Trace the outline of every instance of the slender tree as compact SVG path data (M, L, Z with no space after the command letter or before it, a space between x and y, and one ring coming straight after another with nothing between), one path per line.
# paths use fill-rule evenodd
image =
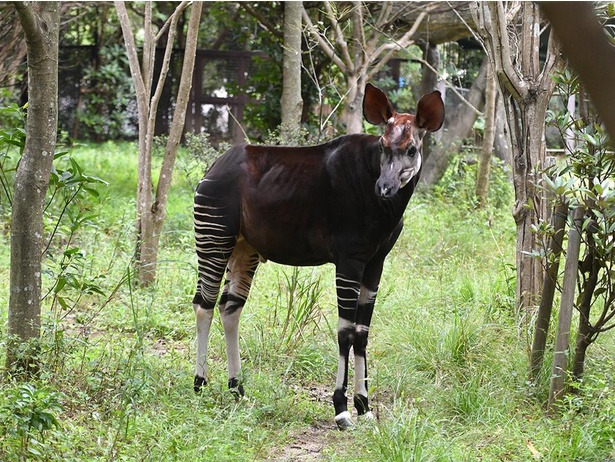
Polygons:
M560 261L560 257L563 250L562 246L568 212L568 204L565 198L560 198L559 203L555 206L552 218L553 234L549 241L547 252L546 263L547 263L539 306L537 311L531 352L530 379L535 380L540 372L544 358L555 293L559 274Z
M303 102L301 95L301 52L302 32L301 28L302 20L301 16L303 8L302 2L284 2L284 51L283 74L283 86L281 102L281 119L282 133L292 134L297 131L300 126Z
M477 175L476 189L475 193L478 201L479 207L486 207L489 189L489 183L491 156L494 146L496 127L496 122L495 118L497 98L497 90L496 81L490 64L487 71L485 95L484 126L484 132L479 161L479 165Z
M43 213L55 149L58 112L58 49L60 18L60 2L14 2L26 38L28 69L28 103L25 147L15 175L11 228L10 292L8 322L9 341L6 358L7 368L33 373L37 371L36 351L26 349L27 355L17 355L17 348L21 343L38 339L40 332L41 300L41 269L43 249Z
M139 138L139 152L137 206L137 264L139 283L146 286L155 280L160 236L166 213L166 208L178 146L183 130L191 85L195 59L199 24L202 8L202 2L194 2L189 22L181 78L173 118L155 193L152 178L152 152L156 115L169 67L179 19L182 13L189 3L185 1L179 4L160 31L155 35L152 29L152 3L146 1L144 19L144 39L142 63L139 64L133 29L124 2L118 0L115 4L123 33L133 81L135 86L138 110ZM153 84L153 69L156 45L163 34L169 32L160 76L155 88Z

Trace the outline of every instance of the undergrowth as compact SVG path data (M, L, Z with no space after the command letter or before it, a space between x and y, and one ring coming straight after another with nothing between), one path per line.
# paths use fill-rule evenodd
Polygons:
M376 421L360 423L355 432L338 433L333 422L331 399L337 366L334 273L333 267L294 269L267 263L260 266L240 326L246 398L237 402L226 389L226 361L221 323L215 318L210 341L210 383L200 396L192 392L195 325L191 303L196 276L191 213L195 168L187 151L180 151L180 163L186 170L176 172L161 249L157 284L144 290L132 285L136 175L135 145L108 143L75 148L71 154L85 171L102 178L88 204L98 215L69 239L80 255L60 255L66 264L56 264L75 284L63 283L63 303L53 296L58 272L45 274L44 330L40 343L41 379L24 385L3 377L0 395L0 460L178 460L279 460L280 448L294 444L295 434L328 433L316 460L451 461L603 460L614 457L615 403L613 378L612 339L606 335L590 354L585 382L564 404L558 416L546 416L542 408L548 382L527 383L527 333L514 312L514 227L503 185L487 209L478 212L459 199L466 193L465 181L450 180L443 193L433 197L418 193L409 204L402 236L386 263L370 332L369 385ZM9 240L5 234L0 244L0 277L9 280ZM0 313L6 320L7 283L0 288ZM7 325L0 324L0 333L3 352ZM96 290L84 290L83 283L95 284Z

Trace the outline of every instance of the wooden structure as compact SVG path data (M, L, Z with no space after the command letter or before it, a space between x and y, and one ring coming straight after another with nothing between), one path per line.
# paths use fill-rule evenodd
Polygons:
M243 118L243 109L249 98L242 89L247 86L254 56L265 56L261 53L246 51L221 51L197 50L190 104L186 116L185 131L195 133L206 131L216 138L221 138L236 143L243 141L245 137L241 125Z

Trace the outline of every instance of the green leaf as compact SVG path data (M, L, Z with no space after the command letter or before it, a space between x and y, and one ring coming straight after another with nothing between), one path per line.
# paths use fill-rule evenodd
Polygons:
M100 196L100 193L95 189L89 187L85 187L84 185L83 190L86 192L91 196L97 198Z
M583 138L589 143L594 146L598 146L598 141L591 135L587 133L583 133Z
M54 293L56 293L56 294L62 290L65 286L67 282L66 278L62 276L61 275L58 279L54 288Z
M66 301L63 297L59 296L58 295L57 300L58 302L63 309L68 309L69 307L68 303Z

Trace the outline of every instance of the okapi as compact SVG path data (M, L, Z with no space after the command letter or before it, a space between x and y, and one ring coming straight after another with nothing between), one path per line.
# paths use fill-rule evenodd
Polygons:
M227 351L229 388L238 395L243 395L238 337L239 320L259 261L269 260L286 265L311 266L332 263L336 266L339 359L337 379L333 399L336 423L341 430L352 426L346 396L350 348L355 349L354 404L359 416L372 416L368 403L366 352L369 328L385 258L399 237L403 224L403 214L418 181L422 163L422 140L425 133L440 130L444 119L444 106L438 90L424 96L419 101L416 115L395 112L386 95L375 86L367 83L363 104L364 117L371 124L387 126L382 137L363 134L346 135L317 146L295 147L243 145L233 147L218 159L197 186L194 201L194 221L198 262L198 282L193 302L197 328L197 352L194 388L197 393L207 382L206 358L209 332L224 271L226 277L219 303Z

